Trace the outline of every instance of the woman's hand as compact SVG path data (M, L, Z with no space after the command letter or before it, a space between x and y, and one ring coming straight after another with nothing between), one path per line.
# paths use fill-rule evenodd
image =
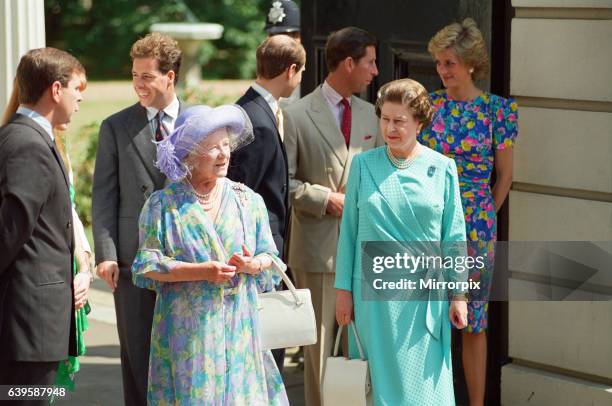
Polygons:
M204 277L202 279L210 282L220 284L225 282L231 279L236 273L236 267L221 262L215 261L211 261L204 263L205 269Z
M262 268L262 263L258 258L254 258L250 253L245 245L242 245L243 255L235 253L229 260L227 264L235 266L237 273L245 273L255 275L261 272Z
M78 272L75 276L73 280L74 294L74 301L75 309L77 310L83 307L87 300L87 296L88 290L90 286L91 280L91 276L89 272Z
M464 296L463 298L456 298L451 301L449 309L449 318L452 324L458 329L464 329L467 325L467 300Z
M336 318L339 325L345 325L349 324L352 319L354 321L352 292L346 290L338 289L336 291Z

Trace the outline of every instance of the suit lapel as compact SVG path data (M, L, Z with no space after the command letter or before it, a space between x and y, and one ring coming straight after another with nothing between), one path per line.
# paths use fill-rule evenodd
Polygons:
M257 104L269 117L276 131L278 141L283 152L283 156L286 162L287 161L286 154L283 141L282 141L278 127L278 122L277 124L275 113L274 115L270 107L270 106L261 95L251 88L249 90L256 94L253 97L253 102Z
M68 173L63 161L59 152L56 148L55 143L50 139L49 135L45 129L41 127L38 123L30 118L16 113L11 120L11 122L19 123L27 126L35 130L40 135L50 148L54 156L60 167L65 182L68 188L70 184Z
M248 92L250 92L249 96L253 98L252 99L259 107L263 109L273 123L278 128L275 114L272 111L269 105L262 96L258 93L252 88L249 88Z
M127 123L129 134L135 134L132 141L136 151L152 181L156 188L160 188L164 186L165 177L155 165L156 159L156 147L153 141L154 137L147 116L146 109L137 103L134 107L128 123ZM179 102L179 115L185 107L183 103Z
M156 187L163 184L163 176L159 170L154 166L156 159L156 148L153 142L153 134L147 116L146 109L139 104L134 106L134 109L130 117L128 124L128 134L135 134L132 139L135 150L145 169Z
M364 150L366 130L363 124L363 118L370 116L363 112L365 106L358 97L352 95L351 106L352 111L351 128L351 133L348 152L345 161L344 168L339 187L343 190L347 182L351 163L354 156Z
M345 143L344 138L337 124L332 115L327 101L324 97L320 87L318 87L313 93L311 105L307 112L322 137L332 150L341 163L345 163L348 156L348 150Z

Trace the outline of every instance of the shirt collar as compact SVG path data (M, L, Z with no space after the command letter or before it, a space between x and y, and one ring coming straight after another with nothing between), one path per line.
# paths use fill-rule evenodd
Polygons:
M42 127L47 133L54 143L54 137L51 123L43 116L37 112L28 108L23 106L19 106L16 113L23 115L30 118Z
M321 89L325 98L327 99L330 104L335 106L339 104L344 97L337 92L334 88L329 85L327 81L324 81L324 82ZM347 98L350 106L351 104L351 97Z
M258 83L254 82L251 86L257 93L261 95L268 104L270 107L273 113L276 114L278 109L278 102L270 92L260 85Z
M178 99L175 94L172 102L161 110L164 112L164 116L168 116L172 118L173 122L178 117L179 107L179 103ZM157 115L159 110L153 107L148 106L150 107L146 107L148 121L150 121Z

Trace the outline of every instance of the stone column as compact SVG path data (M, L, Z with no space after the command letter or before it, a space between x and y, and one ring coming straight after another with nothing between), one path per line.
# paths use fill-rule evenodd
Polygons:
M44 0L0 0L0 112L3 112L12 90L13 81L19 60L24 53L31 49L45 47L45 33Z

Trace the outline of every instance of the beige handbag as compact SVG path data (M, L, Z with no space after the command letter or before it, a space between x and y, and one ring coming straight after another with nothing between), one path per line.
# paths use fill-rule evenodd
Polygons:
M260 328L260 345L263 350L292 347L315 344L317 340L317 331L314 311L311 300L310 289L296 289L280 265L273 261L273 267L281 276L289 290L267 292L258 294L258 304Z
M366 361L359 337L353 320L350 325L354 334L357 347L360 355L360 359L351 359L343 357L338 357L338 352L342 330L342 326L339 327L335 342L333 356L327 358L322 387L322 394L323 406L367 406L372 405L370 378L367 359Z

